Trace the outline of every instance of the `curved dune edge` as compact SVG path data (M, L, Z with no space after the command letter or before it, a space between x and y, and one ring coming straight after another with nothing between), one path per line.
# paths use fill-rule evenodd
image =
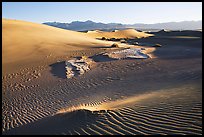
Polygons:
M45 60L49 61L49 58L55 58L55 57L68 55L67 53L71 51L75 51L84 50L92 48L106 48L111 46L114 43L110 41L104 41L95 39L96 37L91 36L87 33L85 33L62 29L40 24L18 20L2 19L2 56L3 72L9 69L13 68L13 70L17 70L21 66L28 66L34 64L32 63L37 63L41 62ZM109 35L115 37L125 37L123 38L130 37L145 37L150 35L148 34L131 29L127 30L119 31L108 34L109 32L105 33L98 31L93 31L100 34L100 36L104 36ZM118 43L119 47L126 47L131 46L126 44Z
M114 101L105 102L101 104L93 106L87 106L86 104L82 104L78 106L74 106L70 108L65 108L58 111L57 114L70 112L82 109L84 109L92 111L109 110L113 110L121 108L125 106L129 106L130 105L139 103L143 101L148 102L150 102L150 99L163 98L172 98L174 96L182 96L186 94L190 94L188 93L192 91L185 91L186 89L185 85L184 87L175 88L168 90L165 91L161 90L155 91L148 93L134 96L127 98L122 99ZM178 91L182 91L183 92L178 92Z
M144 38L152 36L155 36L152 34L150 34L143 32L136 31L135 29L127 29L125 30L118 30L113 32L109 32L97 31L98 30L93 31L89 31L86 33L87 35L92 37L95 38L103 38L101 37L110 38Z
M50 55L55 56L62 55L66 55L66 52L70 51L74 51L94 47L106 47L112 45L113 42L103 41L95 39L85 35L84 33L67 30L62 29L49 26L41 24L34 23L23 21L14 20L6 19L2 19L2 46L3 44L2 51L2 63L5 64L16 62L24 62L22 61L33 62L38 60L42 60L45 57Z
M154 84L162 85L162 80L169 79L181 84L183 81L186 86L171 89L167 89L163 86L167 93L161 90L155 91L161 93L156 96L151 95L153 92L146 94L137 95L133 97L127 97L120 100L110 101L113 96L110 95L106 98L99 93L107 90L98 90L97 97L89 98L93 93L95 89L100 89L100 87L107 87L113 82L122 84L129 81L124 80L125 76L121 76L122 71L129 73L132 69L133 74L138 74L138 72L147 67L148 62L137 66L137 62L128 63L124 65L126 61L122 60L120 66L113 62L109 62L106 64L100 63L99 66L102 71L98 71L96 76L91 77L87 77L72 80L61 83L64 80L49 85L45 88L37 83L32 83L35 85L30 85L25 83L21 84L22 78L24 75L25 81L28 77L28 83L34 80L42 82L47 80L45 77L43 69L48 63L44 66L36 66L40 68L25 68L25 72L16 75L12 74L7 77L2 78L4 86L11 86L8 88L4 88L2 107L3 112L2 123L2 128L3 134L72 134L89 134L93 135L98 134L122 134L131 134L133 135L142 134L146 135L151 134L159 134L163 135L170 134L195 134L202 135L202 95L201 97L202 88L200 84L196 87L185 82L186 81L191 80L197 83L201 78L200 65L188 63L186 64L178 61L179 66L177 71L167 68L169 67L174 67L168 64L176 64L174 60L170 61L162 66L166 66L159 71L160 68L155 68L154 75L148 78L155 80ZM136 79L131 80L136 83L132 91L136 93L139 88L137 86L141 85L146 86L146 79L142 77L145 75L141 75ZM40 130L25 128L26 127L42 121L48 118L46 122L37 128ZM70 113L61 113L61 116L55 115L57 111L73 108L68 106L76 106ZM110 73L100 78L98 74L103 71ZM116 90L115 92L111 88L109 91L117 95L121 93ZM12 79L16 83L7 84L6 81ZM158 67L155 62L155 66L149 63L150 67ZM187 62L194 62L195 60L188 59ZM165 76L161 78L156 76L161 74ZM79 110L77 106L83 106ZM179 75L174 79L171 77ZM83 98L84 94L88 97ZM120 92L126 93L126 90ZM138 75L133 75L137 78ZM147 73L142 73L146 75L147 77ZM72 115L71 119L68 117ZM75 127L72 125L76 123ZM142 65L141 69L138 68Z
M138 95L133 97L128 97L120 100L105 102L100 105L92 105L86 104L76 107L72 111L68 111L61 113L58 112L56 115L50 116L35 122L30 120L33 118L39 117L34 115L30 118L27 117L26 120L28 123L22 126L3 132L3 134L49 134L83 135L171 135L187 135L191 134L196 135L202 135L202 103L200 93L201 89L195 85L184 85L175 88L162 90L153 91L149 93L145 94ZM92 104L93 100L90 100L90 104ZM44 115L43 112L38 116Z
M92 123L90 119L86 124L85 124L73 129L68 130L63 132L63 134L80 135L144 135L170 135L168 134L184 135L193 134L198 135L202 135L202 129L201 125L202 117L202 103L199 101L198 90L200 90L195 87L188 87L184 86L163 91L163 90L156 91L149 93L119 100L107 102L105 102L100 105L94 107L83 105L76 107L70 108L67 110L60 110L57 114L61 114L65 115L73 112L82 110L86 111L90 110L86 114L88 119L94 115L92 114L98 114L93 117L96 121ZM189 100L189 95L191 97ZM188 101L185 100L188 99Z
M34 115L30 118L26 117L26 123L28 120L28 123L24 125L2 133L5 134L57 134L80 135L166 135L173 134L184 135L193 134L198 135L202 135L202 103L200 94L201 90L200 88L193 85L184 85L175 88L155 91L145 94L137 95L133 97L128 97L120 100L105 102L98 105L94 103L96 105L91 105L95 101L91 100L89 104L83 104L79 106L74 107L60 110L57 114L35 122L30 121L32 118L39 117ZM38 116L44 115L43 112Z

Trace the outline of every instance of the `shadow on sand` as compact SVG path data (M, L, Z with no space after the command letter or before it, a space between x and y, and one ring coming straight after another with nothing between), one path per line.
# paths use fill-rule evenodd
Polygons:
M151 44L155 44L158 43L162 45L162 47L157 47L155 51L152 53L156 56L161 59L184 59L197 58L202 56L202 38L181 38L173 37L175 38L169 37L165 37L165 38L157 36L153 37L152 37L136 40L140 43L145 43L147 47L151 47Z
M65 61L61 61L63 62L59 62L49 65L51 68L51 73L54 75L52 76L57 76L55 77L66 79L66 74Z
M66 133L69 134L68 130L69 131L72 130L75 128L84 126L90 122L93 123L95 122L98 115L97 113L92 113L92 112L88 110L82 109L83 110L79 110L67 113L61 114L59 114L52 116L47 117L35 122L31 123L12 129L9 130L5 132L2 133L5 135L20 135L18 134L25 135L29 135L27 134L34 135L49 135Z
M99 62L107 62L117 60L119 59L116 59L108 57L108 55L103 55L103 53L99 54L89 57L92 59L94 60L92 61Z

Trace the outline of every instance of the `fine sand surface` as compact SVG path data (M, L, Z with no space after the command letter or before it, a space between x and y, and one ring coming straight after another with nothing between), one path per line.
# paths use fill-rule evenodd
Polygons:
M140 32L134 29L127 29L125 30L119 30L112 32L96 31L89 31L88 30L87 35L92 37L95 38L103 38L101 37L110 38L143 38L153 36L153 34L149 34L144 32Z
M119 50L116 48L103 48L111 45L113 42L102 41L94 39L82 33L64 30L42 25L20 21L2 20L3 24L3 54L2 99L2 134L72 134L86 134L90 135L107 134L119 135L127 134L136 135L142 134L147 135L151 134L155 135L160 134L191 134L202 135L202 36L193 36L177 35L163 37L161 34L154 33L152 37L131 40L142 44L142 47L149 48L155 58L141 59L123 59L119 60L107 58L101 55L101 53ZM87 72L82 75L68 79L66 77L65 60L69 60L73 57L80 57L87 56L95 61L95 65ZM25 55L37 47L34 47L39 44L40 51L35 50L33 54ZM157 47L152 50L151 44L159 43L163 47ZM47 50L53 54L43 58L43 57ZM23 50L17 47L23 48L25 46L30 46L30 48ZM36 42L45 40L45 45ZM49 46L49 41L53 41L54 45ZM62 43L70 43L66 46ZM25 63L19 66L19 62ZM12 38L17 41L8 40ZM32 37L25 37L31 35L32 30ZM15 35L15 31L20 35ZM63 53L63 49L68 50ZM12 62L7 58L12 58ZM33 30L30 28L33 24ZM28 42L23 46L24 42ZM13 54L13 58L9 56ZM22 36L21 33L26 34Z
M83 33L73 31L65 30L45 25L28 22L15 20L2 19L2 28L3 28L2 32L3 44L2 53L3 72L9 72L7 71L14 67L17 69L21 66L28 64L32 64L40 61L45 60L50 56L62 56L67 54L67 52L80 50L86 48L101 46L109 46L113 43L111 42L100 41L87 36Z

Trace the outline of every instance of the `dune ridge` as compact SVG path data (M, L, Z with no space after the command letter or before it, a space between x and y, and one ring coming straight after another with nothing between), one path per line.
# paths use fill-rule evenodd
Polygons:
M132 39L141 43L145 43L144 47L134 46L136 48L145 48L144 53L146 54L154 51L154 56L147 59L116 59L104 58L103 54L127 48L128 47L111 48L109 44L113 43L109 41L100 41L84 33L69 31L22 21L7 20L3 21L3 57L9 58L3 58L2 95L2 134L44 134L48 135L55 134L107 135L129 135L127 134L136 135L140 134L144 135L189 134L202 135L202 49L202 37L194 39L191 34L186 38L170 37L172 33L164 37L155 32L155 37L150 37L143 39ZM65 61L75 58L89 57L95 61L93 68L82 75L68 79L66 77L66 66ZM162 47L148 47L158 42ZM27 67L21 65L27 63ZM22 69L17 70L18 66Z
M144 38L152 36L154 36L153 34L149 34L144 32L140 32L134 29L127 29L123 30L119 30L112 32L96 31L89 31L88 30L87 35L92 37L95 38L103 38L101 37L110 38Z
M164 90L159 90L155 92L140 95L115 101L110 101L99 104L86 104L76 107L60 113L59 112L54 115L50 117L45 118L40 121L32 122L27 118L28 124L19 127L9 131L9 130L3 133L8 134L55 134L78 135L165 135L169 134L174 135L185 135L189 134L202 135L202 130L201 123L202 115L201 111L202 105L199 94L201 89L194 85L190 85L186 86L184 85L172 89ZM31 120L37 116L33 116L29 119ZM39 116L44 113L39 113L38 117ZM45 130L41 130L42 127Z
M59 56L66 55L68 51L73 51L99 46L110 46L113 42L101 41L87 36L83 33L67 30L65 30L45 25L23 21L6 19L2 19L2 55L2 59L3 67L5 67L9 64L13 63L15 64L28 63L32 64L34 62L40 61L45 58L49 56Z
M121 135L136 135L140 134L145 135L163 135L172 134L176 135L197 134L201 135L201 127L198 121L202 119L202 115L198 108L201 107L201 102L199 102L199 95L200 89L196 87L192 86L184 86L166 90L159 90L155 92L140 95L120 100L114 101L104 102L98 106L90 107L84 106L79 109L86 109L92 111L92 113L98 113L100 118L96 118L96 122L87 126L83 128L76 128L68 132L68 134L93 134L98 135L105 134L110 135L114 134ZM188 103L185 100L191 96L191 98ZM195 93L193 90L199 91ZM191 92L194 93L193 97ZM72 112L73 111L68 111L68 113ZM101 113L104 115L100 115Z
M132 29L119 31L115 32L108 32L94 31L94 33L85 33L62 29L40 24L29 22L17 20L6 19L2 19L2 53L3 73L6 69L11 68L17 69L21 66L23 66L34 63L37 63L43 60L48 60L49 57L55 57L60 56L67 55L67 52L83 50L83 49L107 47L111 46L114 42L98 40L96 38L101 36L120 37L126 38L135 37L145 37L151 35L142 32L138 32ZM125 44L120 44L123 45Z

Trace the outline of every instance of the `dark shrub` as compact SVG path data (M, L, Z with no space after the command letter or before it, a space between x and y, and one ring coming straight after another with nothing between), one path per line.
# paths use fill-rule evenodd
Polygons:
M118 49L119 45L116 43L114 43L114 45L113 43L111 47L117 47Z
M102 40L106 40L106 38L104 37L102 37Z

